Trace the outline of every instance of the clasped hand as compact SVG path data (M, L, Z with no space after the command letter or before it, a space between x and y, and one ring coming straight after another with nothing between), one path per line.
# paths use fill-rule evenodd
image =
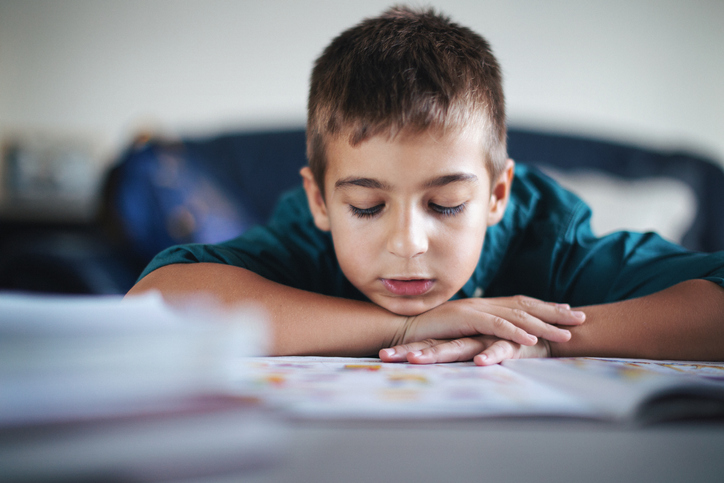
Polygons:
M519 295L513 297L460 299L446 302L424 313L408 318L389 348L382 349L378 356L385 362L407 362L423 364L473 360L478 365L496 364L506 359L528 357L550 357L550 342L567 342L571 336L570 332L555 325L573 326L583 324L586 315L580 311L572 310L569 305L546 302L533 298Z

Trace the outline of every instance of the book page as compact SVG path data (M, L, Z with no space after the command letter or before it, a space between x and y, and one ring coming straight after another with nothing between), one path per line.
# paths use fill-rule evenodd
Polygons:
M597 408L599 414L604 418L620 420L638 420L642 422L655 422L654 419L678 419L691 417L724 415L724 363L673 361L660 361L637 359L615 359L582 357L577 358L510 360L504 361L503 365L519 373L524 374L585 400Z
M716 362L707 362L685 361L635 359L607 358L588 358L577 358L580 360L599 361L603 361L612 368L616 367L621 369L634 368L646 370L668 375L692 375L715 380L724 380L724 363Z
M669 361L613 360L590 358L511 360L499 365L479 367L470 362L424 365L401 363L385 363L375 358L289 357L255 357L242 360L238 368L240 376L232 384L232 392L259 400L262 404L294 417L332 419L450 418L471 417L571 417L618 421L649 421L641 411L647 403L662 395L672 394L678 396L674 414L670 403L663 412L659 403L655 419L659 420L699 411L701 407L682 400L681 396L695 396L724 410L724 383L699 376L720 373L724 364L673 363Z
M379 359L361 358L301 357L258 357L247 359L239 369L241 374L252 375L251 379L240 377L235 387L239 394L257 396L263 403L297 417L314 418L360 418L364 419L520 416L545 416L596 417L596 411L587 402L500 365L480 367L470 363L419 365L404 363L383 363Z

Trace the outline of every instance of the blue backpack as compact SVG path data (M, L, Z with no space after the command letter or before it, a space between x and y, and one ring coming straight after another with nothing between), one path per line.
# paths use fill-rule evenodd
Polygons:
M306 164L304 130L225 135L210 139L167 142L152 140L134 144L123 156L113 172L108 202L126 240L136 255L147 261L168 246L184 243L217 243L240 235L250 227L267 220L280 194L287 189L300 185L299 169Z

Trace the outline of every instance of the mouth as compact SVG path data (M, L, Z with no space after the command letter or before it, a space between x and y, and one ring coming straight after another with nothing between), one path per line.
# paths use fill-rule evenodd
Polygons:
M383 278L381 281L386 289L391 293L398 296L419 296L429 291L432 287L435 281L431 279L387 279Z

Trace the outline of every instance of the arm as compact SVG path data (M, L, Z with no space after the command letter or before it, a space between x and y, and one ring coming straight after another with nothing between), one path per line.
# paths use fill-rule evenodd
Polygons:
M706 280L689 280L648 296L614 303L584 307L580 309L587 314L586 324L571 329L573 335L570 341L563 343L550 343L551 355L559 357L579 356L632 357L637 358L724 361L724 288Z
M542 339L535 346L525 347L510 341L488 336L470 337L454 340L429 340L403 344L380 352L384 360L406 360L417 363L431 363L473 359L479 365L493 364L509 358L554 356L559 357L590 356L659 359L724 361L724 288L706 280L696 279L683 282L651 295L623 301L579 308L586 314L586 323L569 327L572 334L570 341L548 342Z
M222 306L231 307L246 302L262 307L271 322L272 344L270 351L272 355L283 355L302 354L356 356L375 353L380 347L391 343L394 338L395 328L404 324L404 317L392 314L372 304L320 295L299 290L272 282L246 269L214 263L192 263L167 265L151 272L137 283L129 292L128 296L158 289L169 304L181 303L190 296L210 293Z
M522 297L510 299L509 303L489 304L482 299L449 302L424 314L413 317L399 316L371 303L326 296L296 289L270 281L245 269L228 265L211 263L170 264L153 271L137 283L129 292L129 296L151 290L159 290L169 303L182 302L193 294L210 293L223 305L232 307L240 303L250 303L262 307L268 315L272 333L272 346L270 350L273 355L306 354L359 356L377 353L381 348L423 339L436 338L455 339L470 335L488 334L527 345L534 345L538 341L531 334L558 341L567 340L571 334L548 324L574 324L580 323L567 307Z

